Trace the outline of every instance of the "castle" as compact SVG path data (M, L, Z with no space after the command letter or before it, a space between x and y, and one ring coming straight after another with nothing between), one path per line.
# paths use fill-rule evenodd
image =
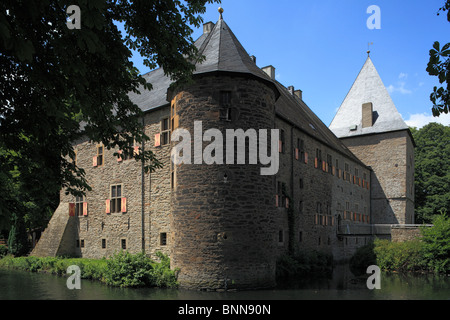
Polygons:
M76 164L85 169L88 182L92 188L84 197L75 197L61 192L60 204L32 253L38 256L66 255L99 258L109 256L122 249L135 253L144 252L152 257L159 251L171 256L171 267L180 269L178 280L185 288L262 288L275 286L275 265L278 257L294 250L316 250L331 253L336 260L348 259L357 247L364 245L377 233L382 234L381 225L414 223L414 144L410 131L399 115L369 56L329 128L309 109L302 99L302 91L285 87L275 79L275 67L258 68L254 57L247 53L221 16L217 23L205 23L203 34L195 43L206 60L196 65L192 83L169 89L171 82L162 69L157 69L144 76L154 89L129 96L144 112L145 133L152 138L150 142L135 146L135 150L152 150L164 166L152 173L145 173L140 162L114 156L115 150L109 150L87 139L75 142ZM229 129L280 131L275 149L268 143L269 151L276 152L279 160L277 174L261 175L262 163L237 162L232 164L178 163L171 162L171 152L176 143L170 137L180 127L194 136L195 121L201 121L203 133L211 129L224 133ZM212 143L204 138L199 145L204 148ZM251 148L249 135L244 145Z

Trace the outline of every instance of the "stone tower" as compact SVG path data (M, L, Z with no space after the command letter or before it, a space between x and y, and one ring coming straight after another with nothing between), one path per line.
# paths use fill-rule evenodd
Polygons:
M249 164L248 149L254 146L245 139L246 158L245 165L236 160L236 147L232 147L234 158L234 165L226 160L228 144L225 140L227 131L244 130L274 129L275 101L279 94L272 80L258 67L239 42L221 16L216 24L205 24L205 34L196 42L200 52L207 59L196 66L192 84L178 86L168 91L168 99L171 103L171 128L187 130L192 138L191 164L172 165L172 209L171 264L173 268L180 268L179 280L181 287L202 289L259 288L275 286L275 234L274 219L276 215L273 196L275 188L274 176L260 174L261 164ZM204 159L198 159L198 151L203 152L213 142L222 144L223 158L218 159L217 148L214 163L208 165ZM198 133L204 134L211 129L223 135L223 142L204 138L196 139ZM172 147L176 146L177 142L172 142Z
M408 127L397 110L390 96L369 56L329 127L338 138L362 161L368 166L372 168L371 181L371 204L372 224L414 224L414 142Z

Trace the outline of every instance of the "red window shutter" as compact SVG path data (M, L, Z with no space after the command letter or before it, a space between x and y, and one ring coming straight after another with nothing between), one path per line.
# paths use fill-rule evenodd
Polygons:
M286 198L286 202L285 207L288 208L289 208L289 200L290 199Z
M318 168L318 158L315 158L315 168Z
M106 214L110 214L110 201L108 198L105 203L106 207L105 212Z
M335 173L335 166L332 166L332 174L334 177Z
M277 207L279 206L279 199L278 195L275 195L276 208Z
M69 215L70 217L74 217L75 215L75 203L69 203Z
M161 134L155 134L155 147L157 147L161 146Z
M93 156L93 167L97 167L97 161L98 159L96 155L94 158Z
M88 214L88 204L89 203L85 202L83 204L83 216L87 216Z
M309 163L308 162L308 154L309 153L305 152L305 164Z
M283 141L279 140L279 153L282 153L282 142Z
M127 198L122 198L121 201L121 209L122 213L126 213L127 211Z
M297 147L295 150L295 159L298 160L299 158L299 150Z

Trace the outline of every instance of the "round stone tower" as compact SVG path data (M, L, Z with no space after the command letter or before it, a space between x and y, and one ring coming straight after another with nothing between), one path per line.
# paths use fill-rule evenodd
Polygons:
M259 143L254 143L254 136L245 140L245 164L238 162L237 154L242 155L238 139L234 139L234 148L227 144L228 135L242 129L241 133L256 133L259 140L261 133L267 141L266 156L279 151L271 149L271 131L274 127L275 103L278 93L271 79L259 69L242 47L224 21L220 19L213 29L207 33L198 45L206 60L195 70L193 83L169 90L168 98L171 103L172 129L183 129L190 137L189 150L183 149L181 156L190 163L172 164L172 177L171 258L172 267L180 270L178 280L182 287L196 289L243 289L271 287L275 285L275 258L276 231L274 227L275 209L275 175L261 175L261 168L268 168L256 156L257 162L249 160L249 152L259 155ZM173 149L188 136L184 135L178 142L172 142Z

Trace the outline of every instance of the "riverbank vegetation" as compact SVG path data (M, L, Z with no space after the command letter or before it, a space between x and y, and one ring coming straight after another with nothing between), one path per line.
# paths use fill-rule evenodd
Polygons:
M318 251L312 250L310 251L298 251L294 254L281 256L277 261L276 266L276 273L277 279L282 280L293 278L301 279L301 278L324 277L331 276L333 268L333 258L331 254L324 253Z
M363 247L359 248L350 261L350 268L353 273L358 276L366 273L366 268L371 265L377 265L381 270L391 272L432 272L437 273L450 274L450 218L443 214L434 218L433 223L434 226L430 228L425 227L421 229L421 237L413 240L402 242L392 242L388 240L377 239L373 242Z
M0 268L20 270L34 272L42 272L65 276L68 267L72 265L78 266L81 271L81 278L100 281L108 285L119 287L150 287L173 288L178 286L176 279L176 270L170 270L170 261L168 257L161 253L156 253L161 262L154 261L142 253L134 254L124 251L120 251L109 258L97 259L50 257L36 257L32 256L24 257L14 257L11 255L4 256L0 261Z

